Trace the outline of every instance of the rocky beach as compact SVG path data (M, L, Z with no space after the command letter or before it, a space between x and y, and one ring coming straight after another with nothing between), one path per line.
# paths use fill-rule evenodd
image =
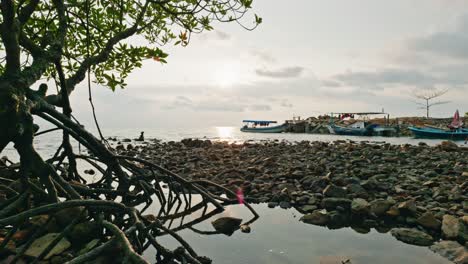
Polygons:
M249 203L268 203L268 207L295 208L304 215L299 218L303 223L325 226L331 229L350 227L360 233L368 233L372 227L381 232L389 232L399 240L413 245L428 246L434 251L456 263L468 263L468 149L446 141L434 147L422 143L418 145L397 145L347 141L321 142L304 141L295 143L279 141L246 142L239 144L196 139L185 139L179 142L152 140L139 144L115 142L116 151L122 154L147 159L175 172L188 180L207 180L223 186L235 192L241 191Z

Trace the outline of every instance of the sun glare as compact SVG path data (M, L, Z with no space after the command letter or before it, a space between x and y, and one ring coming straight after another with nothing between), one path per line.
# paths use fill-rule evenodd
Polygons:
M224 139L231 139L233 136L233 127L216 127L218 136L221 140Z
M235 65L231 64L227 64L220 67L216 70L214 71L213 78L215 85L224 88L232 86L234 84L239 82L240 74L239 69L240 68Z

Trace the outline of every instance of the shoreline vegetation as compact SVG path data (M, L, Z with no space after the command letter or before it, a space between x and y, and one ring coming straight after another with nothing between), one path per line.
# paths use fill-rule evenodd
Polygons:
M455 263L468 263L468 149L445 140L435 148L422 143L418 145L402 145L355 143L338 140L330 143L304 141L296 143L273 141L254 143L233 144L196 139L185 139L178 142L153 140L140 145L116 143L116 151L121 154L146 159L175 172L188 180L208 180L236 192L242 191L246 201L253 203L268 203L268 207L295 208L304 215L299 219L305 223L323 226L332 229L350 227L361 233L368 233L372 227L381 232L389 232L400 241L414 245L427 246ZM220 194L218 189L207 187L208 191Z

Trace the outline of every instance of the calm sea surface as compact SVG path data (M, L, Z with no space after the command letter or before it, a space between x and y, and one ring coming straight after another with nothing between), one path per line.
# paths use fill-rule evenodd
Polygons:
M351 259L351 264L402 263L429 264L441 264L450 262L431 252L428 248L408 245L396 240L388 233L379 233L373 230L366 234L359 233L350 228L345 228L337 230L330 230L324 227L305 224L299 221L301 214L293 209L288 210L267 208L265 204L253 206L261 217L251 225L253 231L248 234L237 231L231 237L222 234L202 235L190 229L185 229L179 232L193 247L199 254L211 257L215 263L228 264L278 264L282 263L307 264L315 263L328 264L341 264L342 260ZM305 140L318 141L351 140L355 141L386 142L393 144L417 144L422 141L430 145L437 145L441 140L424 140L403 137L399 138L338 136L332 135L300 134L261 134L243 133L236 127L212 127L201 129L141 129L103 130L105 137L130 138L137 138L140 132L145 131L146 139L156 138L166 141L187 138L196 138L234 142L270 140L286 140L292 142ZM36 139L36 148L43 156L52 156L56 148L60 144L61 136L59 131L41 136ZM242 218L246 220L251 217L249 211L241 205L228 207L226 211L194 226L197 230L214 231L210 221L223 216L232 216ZM163 237L160 241L168 247L173 249L178 246L177 242L168 237ZM11 145L2 154L14 160L18 157ZM148 249L144 256L150 260L154 258L154 250ZM199 216L199 212L184 219L186 221ZM147 211L156 215L156 208L151 208L155 212ZM465 142L456 142L461 146Z

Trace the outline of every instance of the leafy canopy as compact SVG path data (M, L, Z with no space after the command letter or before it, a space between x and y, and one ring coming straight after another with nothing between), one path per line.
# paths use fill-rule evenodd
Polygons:
M57 78L56 65L57 60L63 66L68 93L71 93L76 85L84 79L88 71L92 72L96 82L114 90L118 87L126 87L125 79L131 71L142 66L142 60L150 59L166 64L167 54L160 49L169 43L185 46L189 43L191 34L213 29L212 22L237 22L250 31L263 21L256 15L252 18L251 27L245 26L241 20L252 6L252 0L67 0L50 0L46 1L32 0L3 0L2 5L2 14L1 21L3 28L8 27L14 28L18 25L17 35L19 40L20 56L20 72L38 78ZM7 67L8 58L10 43L4 36L1 47L5 56L0 64L0 72L4 73Z

